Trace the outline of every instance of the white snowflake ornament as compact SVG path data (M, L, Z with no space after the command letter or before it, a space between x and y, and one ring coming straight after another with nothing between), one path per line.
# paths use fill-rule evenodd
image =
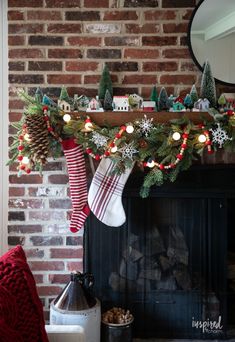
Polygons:
M125 146L123 147L119 150L122 154L122 157L123 159L128 158L132 160L133 160L133 155L139 152L139 151L134 148L133 143L132 141L131 143L127 144L125 142Z
M145 114L144 117L139 123L139 132L140 132L146 136L147 137L153 127L153 122L152 124L153 118L150 119L149 120Z
M232 138L230 138L225 130L221 128L220 123L217 123L217 128L213 129L210 129L210 130L212 134L212 142L218 144L220 149L223 145L227 140L232 140Z
M97 132L93 131L92 134L92 136L90 140L98 147L96 148L102 147L107 144L108 139L104 136Z

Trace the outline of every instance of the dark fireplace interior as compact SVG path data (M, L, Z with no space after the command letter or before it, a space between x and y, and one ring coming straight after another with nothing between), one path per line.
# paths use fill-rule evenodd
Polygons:
M101 301L103 310L118 306L130 309L134 316L133 332L136 337L200 338L223 339L234 337L235 317L235 179L235 166L198 166L186 172L182 173L176 183L155 188L148 199L141 199L138 194L140 184L143 177L140 173L133 173L126 186L123 198L127 219L126 223L118 228L108 227L98 221L92 214L89 219L84 233L85 255L85 271L93 273L95 278L95 294ZM210 326L204 329L194 322L218 322L217 326Z

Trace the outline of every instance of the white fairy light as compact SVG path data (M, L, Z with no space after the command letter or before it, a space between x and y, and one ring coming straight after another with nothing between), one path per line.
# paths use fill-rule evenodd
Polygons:
M177 141L180 140L181 136L182 135L178 132L174 132L172 136L173 140Z
M64 114L63 119L67 124L71 119L71 115L69 114Z
M134 132L134 128L132 124L128 124L126 127L126 132L130 134Z
M198 140L200 143L205 143L207 139L205 135L204 134L200 134L202 135L199 135Z

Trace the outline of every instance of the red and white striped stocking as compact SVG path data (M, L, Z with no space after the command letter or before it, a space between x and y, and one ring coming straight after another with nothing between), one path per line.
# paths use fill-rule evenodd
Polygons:
M85 163L83 151L81 145L79 145L72 139L62 141L62 144L67 163L68 173L69 175L70 193L73 209L72 216L70 224L70 230L74 233L81 229L86 219L90 212L89 207L87 203L87 183Z

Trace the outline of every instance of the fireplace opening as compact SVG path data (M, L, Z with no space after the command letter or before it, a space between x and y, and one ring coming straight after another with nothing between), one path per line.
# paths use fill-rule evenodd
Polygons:
M131 176L124 193L123 202L127 218L126 223L118 228L108 227L98 221L92 214L89 219L84 233L85 270L94 274L95 280L95 294L101 301L103 310L109 309L115 305L130 309L135 318L133 327L134 337L204 338L213 339L234 337L235 317L234 313L235 301L235 185L234 176L235 166L209 168L200 166L184 173L175 184L171 184L155 189L147 199L141 199L138 195L139 184L141 177L138 173Z

